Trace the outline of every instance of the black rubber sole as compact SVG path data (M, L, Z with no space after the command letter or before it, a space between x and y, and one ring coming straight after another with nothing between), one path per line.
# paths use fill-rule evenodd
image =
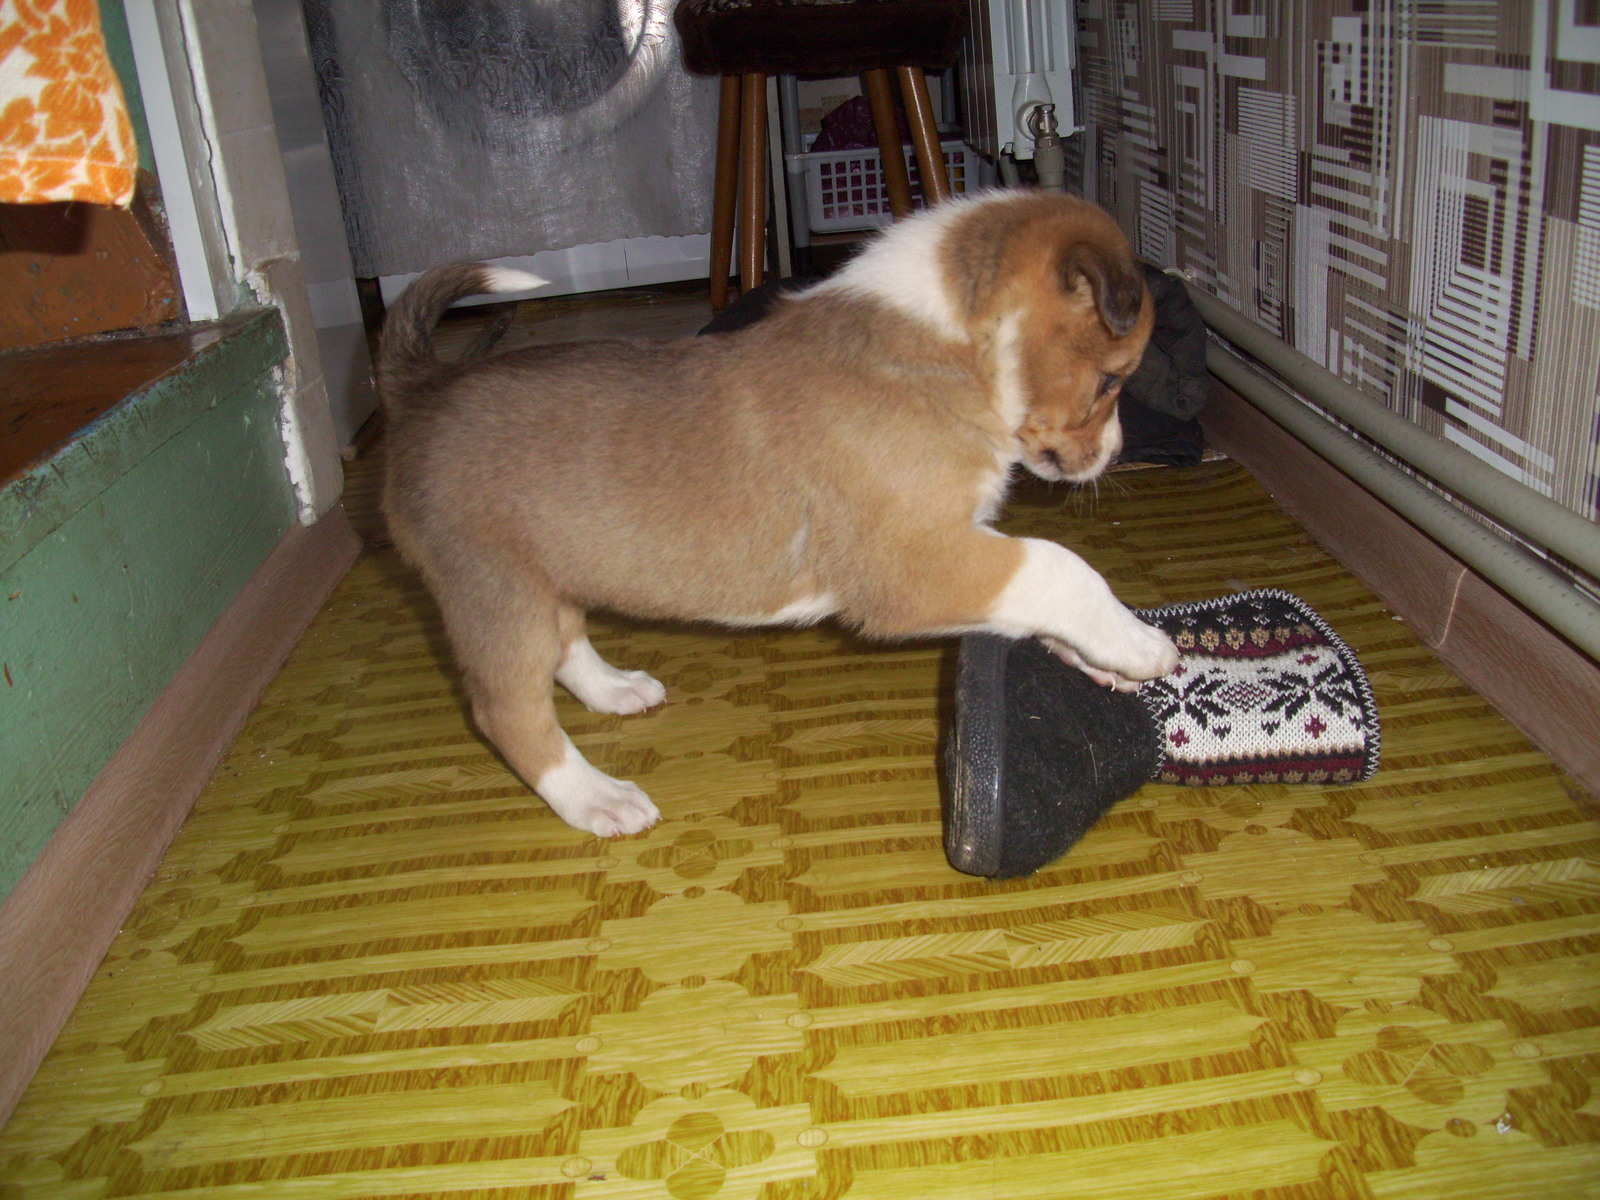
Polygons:
M1008 879L1030 874L1060 857L1112 807L1152 778L1162 759L1158 728L1137 695L1102 688L1033 639L1015 640L987 634L965 636L960 646L954 727L946 746L945 850L952 867L967 874Z

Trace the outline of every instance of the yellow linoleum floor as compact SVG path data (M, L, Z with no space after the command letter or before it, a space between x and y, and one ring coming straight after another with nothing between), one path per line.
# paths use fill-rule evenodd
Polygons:
M1580 1197L1600 1192L1600 827L1577 788L1294 526L1235 464L1215 461L1192 469L1119 472L1091 495L1028 485L1012 507L1011 528L1070 541L1141 607L1271 585L1298 593L1316 607L1363 659L1381 703L1385 758L1375 779L1357 786L1148 787L1113 810L1069 856L1031 879L997 884L952 873L942 857L936 757L953 659L950 645L868 648L831 629L742 633L594 621L594 643L618 665L647 668L668 686L669 703L637 718L596 716L563 699L566 728L602 770L641 781L667 815L652 832L608 843L568 830L514 779L468 725L431 601L389 548L370 549L334 595L227 757L0 1140L0 1197L13 1200L162 1196L175 1200L343 1200L356 1197L738 1200L1122 1200ZM353 464L350 506L373 534L371 457Z

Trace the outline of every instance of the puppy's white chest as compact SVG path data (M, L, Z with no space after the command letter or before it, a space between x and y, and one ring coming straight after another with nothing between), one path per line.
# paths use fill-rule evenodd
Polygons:
M1008 494L1014 457L1008 455L999 459L995 469L986 476L979 488L973 519L976 524L988 526L998 516Z
M1002 440L995 450L994 466L980 484L974 515L976 523L986 525L997 516L1009 489L1012 468L1021 456L1015 435L1027 416L1028 400L1021 367L1021 313L1012 313L1000 320L994 334L993 349L993 407Z

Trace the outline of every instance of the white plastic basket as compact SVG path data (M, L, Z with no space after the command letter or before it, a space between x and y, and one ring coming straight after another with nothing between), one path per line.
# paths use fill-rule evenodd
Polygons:
M788 156L790 162L803 165L808 222L813 233L829 233L869 229L889 224L892 218L887 191L882 178L880 154L876 148L835 151L807 152ZM958 139L940 142L953 193L960 193L976 182L977 154L963 142ZM918 164L910 146L903 146L916 207L923 207Z

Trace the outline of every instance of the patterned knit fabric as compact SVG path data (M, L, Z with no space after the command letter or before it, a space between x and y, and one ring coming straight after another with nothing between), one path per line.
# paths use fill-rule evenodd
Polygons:
M1173 675L1144 684L1138 694L1154 721L1162 742L1163 762L1154 777L1166 783L1199 786L1258 783L1350 783L1370 778L1379 760L1379 720L1375 701L1365 674L1351 649L1301 599L1280 590L1256 590L1203 602L1173 605L1139 614L1171 635L1183 658Z

